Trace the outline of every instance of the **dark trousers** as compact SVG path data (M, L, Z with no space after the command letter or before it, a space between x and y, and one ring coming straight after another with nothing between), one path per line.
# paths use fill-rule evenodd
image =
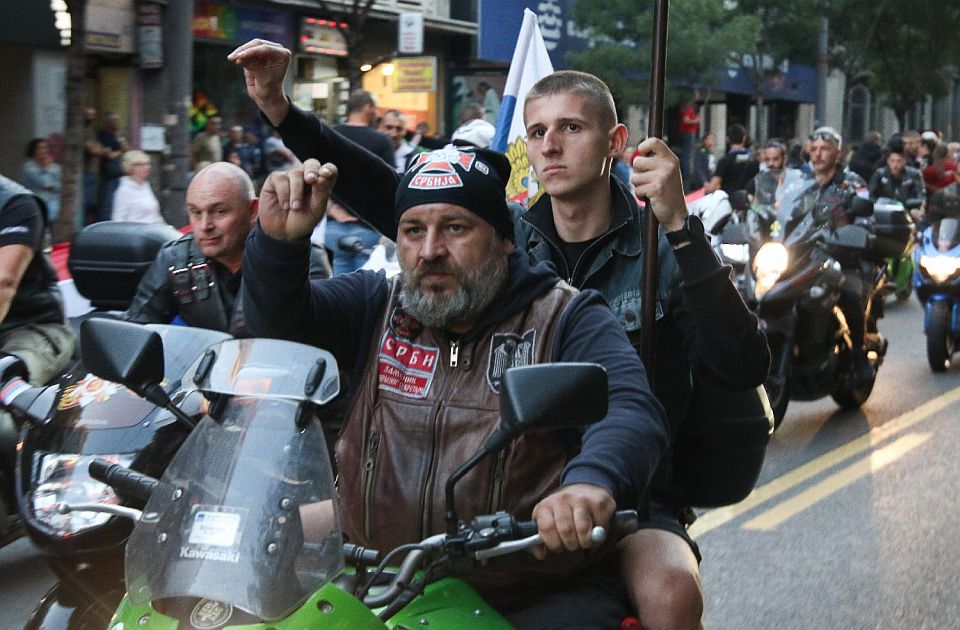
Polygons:
M590 575L546 591L532 594L512 607L497 608L515 628L526 630L554 630L558 629L597 630L617 630L622 620L632 614L624 585L619 578L609 575Z
M866 326L865 322L866 314L866 291L868 283L864 279L864 274L862 270L857 268L843 268L844 281L840 289L839 305L846 319L850 331L852 344L855 349L863 349L864 343Z

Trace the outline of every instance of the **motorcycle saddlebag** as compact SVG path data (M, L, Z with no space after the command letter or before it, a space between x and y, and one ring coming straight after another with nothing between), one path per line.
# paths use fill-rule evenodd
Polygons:
M71 245L68 266L78 292L90 301L94 308L108 310L126 310L145 271L154 260L162 245L182 235L170 225L111 221L104 221L89 225L76 235Z
M684 490L684 503L697 507L718 507L739 502L750 494L758 478L774 423L773 415L764 387L735 391L722 391L705 383L702 379L695 379L692 405L676 439L673 456L674 482Z
M871 255L877 259L898 258L904 255L914 235L914 224L909 212L899 205L887 205L875 204L874 209L874 231L875 237L871 251Z

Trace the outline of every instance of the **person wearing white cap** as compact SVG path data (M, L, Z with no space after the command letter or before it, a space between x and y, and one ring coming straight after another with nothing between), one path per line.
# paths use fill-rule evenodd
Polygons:
M462 125L452 134L451 139L452 144L459 147L467 147L472 146L480 148L486 148L490 146L496 130L494 125L483 119L473 119Z

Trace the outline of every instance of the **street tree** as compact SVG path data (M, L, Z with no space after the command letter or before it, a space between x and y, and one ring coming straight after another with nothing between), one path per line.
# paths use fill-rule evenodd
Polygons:
M879 2L876 26L871 35L867 65L872 74L869 85L880 94L895 113L901 129L905 126L907 112L928 95L935 98L947 95L960 67L960 39L956 36L960 29L960 6L956 3L944 3L937 0L915 0L909 3L897 2Z
M66 101L66 129L62 168L62 180L60 214L57 224L57 235L60 240L70 241L76 231L76 217L78 212L82 214L83 208L80 202L82 186L84 132L82 115L84 83L86 72L86 62L85 39L87 0L67 0L67 9L71 17L71 39L67 56Z
M784 62L812 62L815 54L817 30L816 0L737 0L727 6L751 27L747 36L741 41L730 63L750 75L754 103L758 112L763 112L770 84L785 71ZM757 140L766 140L766 126L758 115L751 133Z

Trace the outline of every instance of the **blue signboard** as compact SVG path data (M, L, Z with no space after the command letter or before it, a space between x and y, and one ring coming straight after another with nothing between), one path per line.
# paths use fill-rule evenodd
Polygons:
M568 53L580 51L590 46L589 39L577 29L570 16L576 0L480 0L478 9L479 15L478 57L485 60L509 63L512 57L523 18L523 8L528 8L538 15L542 34L554 68L558 70L570 68L565 59Z

